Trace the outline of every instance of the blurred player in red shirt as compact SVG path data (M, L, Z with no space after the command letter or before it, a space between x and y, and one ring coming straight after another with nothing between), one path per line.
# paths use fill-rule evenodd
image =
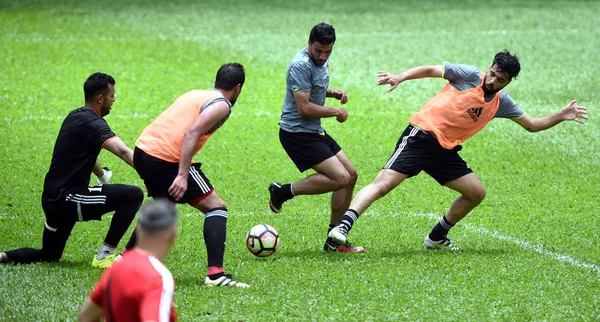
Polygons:
M136 231L137 237L136 247L124 254L122 258L105 271L79 313L79 321L99 321L103 316L106 321L177 321L177 316L174 306L173 295L175 286L173 277L170 272L161 262L170 251L177 235L177 216L174 204L165 199L146 204L141 210Z

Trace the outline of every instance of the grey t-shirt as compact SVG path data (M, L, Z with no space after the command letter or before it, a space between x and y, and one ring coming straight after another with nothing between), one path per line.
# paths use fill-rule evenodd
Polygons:
M294 91L306 92L310 92L310 96L309 101L317 105L323 106L325 102L327 90L329 83L328 61L322 66L316 65L306 52L307 48L303 48L292 59L287 69L286 82L286 94L282 109L281 118L278 125L284 130L290 132L297 132L320 133L324 132L322 127L320 118L303 117L299 115L294 96Z
M457 90L462 91L479 86L482 81L480 75L480 70L473 66L444 62L444 69L443 78L449 81L450 85ZM494 118L517 118L522 117L525 113L512 99L503 89L500 93L500 102L499 107L494 116ZM492 100L495 94L493 95L487 95L483 98L487 101Z

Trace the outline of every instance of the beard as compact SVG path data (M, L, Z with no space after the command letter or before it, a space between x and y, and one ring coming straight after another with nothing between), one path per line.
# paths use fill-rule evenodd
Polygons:
M494 90L493 87L491 89L489 88L490 87L492 87L484 84L482 87L482 89L485 95L492 95L497 93L500 89Z
M106 115L110 114L111 106L109 105L107 106L102 106L101 111L102 117L106 116Z

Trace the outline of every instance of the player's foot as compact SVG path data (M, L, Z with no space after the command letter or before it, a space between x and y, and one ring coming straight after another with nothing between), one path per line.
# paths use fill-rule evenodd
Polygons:
M283 201L281 201L278 197L277 192L281 189L281 185L277 182L273 182L269 185L268 189L270 194L269 207L273 213L280 213L282 207Z
M105 269L111 266L115 261L119 260L121 256L115 254L111 254L106 256L102 259L98 260L96 256L95 255L92 262L92 266L98 268Z
M457 251L460 249L459 248L452 244L452 243L449 238L444 237L442 240L438 241L434 241L429 238L429 235L427 235L424 240L424 244L427 248L432 249L447 249L453 251Z
M334 240L337 244L346 244L348 231L345 225L340 224L331 229L329 233L328 234L328 238L330 238Z
M346 243L342 244L338 244L336 241L331 238L328 237L324 245L324 251L338 252L347 253L362 253L366 250L365 249L364 247L357 246L353 246L350 242L346 241Z
M243 288L247 288L251 287L247 284L235 281L230 274L226 274L214 280L210 279L208 276L205 278L205 282L204 284L208 286L221 286L219 287L228 286L233 286Z

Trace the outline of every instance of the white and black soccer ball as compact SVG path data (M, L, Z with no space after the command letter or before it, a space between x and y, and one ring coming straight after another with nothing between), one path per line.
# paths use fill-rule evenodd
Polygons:
M265 224L260 224L253 227L249 231L246 236L246 244L250 252L256 256L261 257L266 257L272 255L277 249L279 245L279 238L278 233L272 226Z

